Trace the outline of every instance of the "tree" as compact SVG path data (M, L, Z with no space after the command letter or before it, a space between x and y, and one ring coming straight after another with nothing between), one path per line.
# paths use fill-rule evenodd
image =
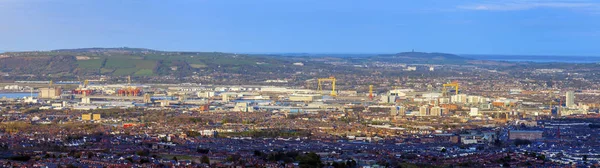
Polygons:
M148 163L151 161L149 159L143 158L140 160L140 164Z
M178 160L176 156L175 156L171 159L174 160L177 162L178 162Z
M443 153L447 152L447 149L446 148L442 148L441 151Z
M344 162L333 162L331 166L335 168L345 168L349 166Z
M201 163L208 164L210 164L210 159L205 155L204 154L201 158Z
M516 139L514 142L516 146L527 145L531 144L532 142L530 140L520 139Z
M256 150L254 152L254 156L255 156L259 157L263 155L264 154L260 151Z
M149 150L139 150L135 152L137 155L142 156L149 156L150 153Z
M322 162L321 161L320 156L313 152L311 152L303 155L299 155L296 159L299 163L299 166L303 168L306 167L322 167L324 166Z
M88 158L92 158L94 155L94 153L90 152L88 152L87 155Z
M546 158L546 156L541 154L536 157L538 160L545 160Z
M204 148L197 148L197 152L202 154L206 154L211 150Z
M79 152L77 152L74 154L74 158L80 158L81 157L81 153Z

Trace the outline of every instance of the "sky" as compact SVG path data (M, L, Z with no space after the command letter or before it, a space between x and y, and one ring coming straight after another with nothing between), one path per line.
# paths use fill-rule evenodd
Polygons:
M173 51L217 51L221 52L272 53L393 53L406 51L441 52L460 54L564 55L569 56L600 56L600 0L410 0L167 0L0 0L0 51L22 51L98 47L131 47Z

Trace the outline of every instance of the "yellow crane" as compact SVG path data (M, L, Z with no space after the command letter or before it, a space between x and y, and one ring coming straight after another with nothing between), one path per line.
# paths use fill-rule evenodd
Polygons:
M454 81L449 83L443 84L443 86L442 91L444 96L447 96L447 87L453 87L455 90L455 94L458 94L459 90L459 86L458 82Z
M87 88L87 87L89 84L89 80L85 79L87 80L84 80L82 84L83 84L83 88ZM81 78L79 76L77 77L79 82L81 82Z
M369 96L370 100L373 100L373 85L369 85Z
M331 82L332 84L332 90L330 94L332 96L337 96L337 94L335 90L336 86L336 78L333 76L332 76L328 78L319 78L318 81L318 91L321 92L322 92L322 83L325 82Z

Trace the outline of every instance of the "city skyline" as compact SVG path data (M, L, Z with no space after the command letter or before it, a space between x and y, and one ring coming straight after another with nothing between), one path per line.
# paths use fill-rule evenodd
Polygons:
M0 2L0 17L7 25L0 29L0 34L4 39L0 44L0 51L22 51L96 47L117 47L122 46L174 51L209 51L255 53L393 53L411 50L463 54L544 55L583 56L600 56L600 51L593 45L599 42L597 30L600 24L594 21L600 17L600 3L588 0L568 1L509 0L495 1L435 1L403 2L382 0L378 1L361 1L350 3L339 1L271 1L267 0L249 1L174 1L167 3L156 1L100 1L42 0L22 1L8 0Z
M375 0L87 0L0 0L0 95L0 166L7 167L267 167L322 168L401 167L599 167L600 161L600 131L600 49L594 45L600 43L600 0L423 0L419 1Z

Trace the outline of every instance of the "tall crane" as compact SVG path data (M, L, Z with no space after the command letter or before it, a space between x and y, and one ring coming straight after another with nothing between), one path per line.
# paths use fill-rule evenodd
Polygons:
M318 81L318 91L321 92L322 92L322 83L325 82L331 82L332 84L332 89L330 95L333 96L337 96L337 94L335 90L336 88L336 78L333 76L328 77L330 78L319 78Z
M373 100L373 85L369 85L369 96L370 100Z
M126 96L138 96L141 92L141 90L139 88L135 87L135 88L131 86L131 78L129 75L127 78L128 82L127 83L127 87L124 88L119 90L118 93L119 95Z
M459 92L459 83L456 81L454 81L449 83L443 84L442 92L444 96L447 96L447 87L453 87L455 90L455 94L458 94Z
M82 82L81 81L81 79L78 75L78 81L81 83L78 88L73 90L72 91L73 94L81 94L85 96L90 95L92 94L93 90L87 88L89 84L89 80L87 80L87 79Z

